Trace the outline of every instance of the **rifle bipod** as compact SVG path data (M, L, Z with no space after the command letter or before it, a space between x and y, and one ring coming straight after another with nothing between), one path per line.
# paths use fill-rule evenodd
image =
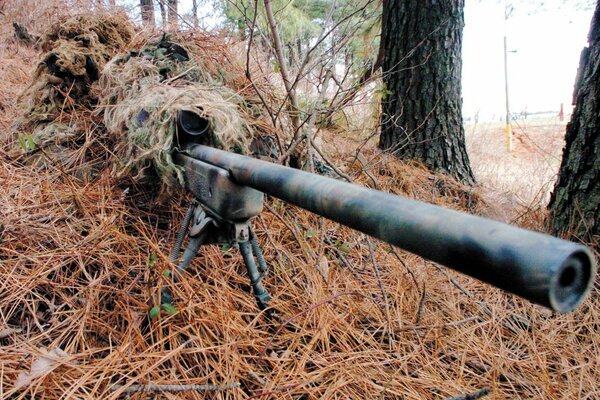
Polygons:
M189 266L203 244L226 244L239 248L248 272L254 296L261 311L267 308L270 297L262 283L263 277L268 271L263 255L251 226L249 220L237 221L231 221L221 218L215 214L205 210L195 199L188 209L176 238L173 249L170 255L170 261L175 263L179 260L181 247L186 235L190 238L189 242L176 268L171 275L175 283L179 280L182 274ZM172 302L173 296L167 288L163 288L161 295L163 304Z

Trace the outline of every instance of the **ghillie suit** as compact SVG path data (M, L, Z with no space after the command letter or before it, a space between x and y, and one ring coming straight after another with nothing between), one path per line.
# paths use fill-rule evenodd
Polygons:
M30 84L21 95L19 99L25 111L23 117L17 121L15 126L18 131L30 133L40 126L55 121L61 116L74 110L90 109L98 102L91 90L92 84L99 79L99 73L114 55L125 48L132 38L133 30L130 24L124 17L109 15L79 15L64 19L55 24L45 37L41 47L45 52L34 73ZM32 139L36 141L35 131Z
M207 68L191 58L188 50L164 35L159 39L148 43L140 51L131 51L116 57L106 65L99 83L100 99L98 112L103 114L104 124L116 144L114 150L116 157L114 168L117 176L132 176L136 181L156 171L161 183L161 193L166 193L184 181L181 172L172 159L172 151L177 145L177 115L184 111L194 113L210 121L210 129L204 143L223 149L245 154L248 150L252 134L248 125L240 113L245 100L231 89L223 85L222 79L206 72Z
M127 178L134 184L151 184L147 191L164 195L183 184L183 176L171 157L177 145L177 116L182 112L194 113L208 120L210 124L209 134L202 140L208 145L243 154L250 153L251 140L256 136L272 134L262 104L246 77L244 69L224 42L228 39L200 32L149 39L142 34L136 36L132 44L133 32L127 20L107 15L81 15L61 21L47 34L42 45L45 51L29 86L21 96L25 115L15 123L15 153L27 152L27 163L45 167L49 161L59 161L65 171L80 177L94 176L102 170L110 170L114 177Z

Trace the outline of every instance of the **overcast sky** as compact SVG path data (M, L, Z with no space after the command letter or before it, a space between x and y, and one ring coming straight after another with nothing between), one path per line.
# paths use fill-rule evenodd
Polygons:
M521 12L517 9L505 24L509 51L516 51L508 54L509 96L512 112L559 110L560 103L564 103L565 112L570 111L573 87L581 50L585 46L593 10L575 7L570 0L559 3L546 1L546 8L535 12ZM504 78L503 39L505 28L503 3L490 0L478 2L467 0L465 11L465 25L463 47L463 113L465 117L473 116L478 110L483 117L501 116L504 112Z

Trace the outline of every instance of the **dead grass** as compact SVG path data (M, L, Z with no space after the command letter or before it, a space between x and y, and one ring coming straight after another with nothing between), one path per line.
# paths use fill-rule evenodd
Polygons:
M506 213L497 217L507 221L517 222L524 211L532 217L531 210L539 214L538 218L541 223L545 215L545 207L549 200L557 175L562 155L566 122L561 122L556 118L533 118L517 121L513 125L513 152L508 152L506 144L506 135L503 123L482 123L466 126L467 145L475 175L480 185L491 201L501 205ZM543 229L541 224L537 229Z
M0 155L0 160L0 223L4 226L0 241L0 398L96 398L109 399L126 398L123 388L113 392L112 385L153 384L226 384L240 381L241 387L209 394L209 398L353 398L437 399L490 387L490 399L592 399L600 397L598 386L600 379L600 301L597 289L583 307L568 315L556 315L458 274L447 272L404 252L393 253L387 245L377 242L374 255L388 299L389 321L365 236L277 201L269 201L269 210L255 220L255 229L272 271L265 283L281 319L270 321L255 307L239 252L208 246L192 266L189 277L173 287L178 312L149 321L146 316L164 285L170 284L161 274L170 267L168 253L183 212L183 195L178 193L165 204L149 206L148 193L134 186L118 186L108 175L79 179L74 172L85 164L46 160L44 169ZM510 182L504 188L492 179L493 166L484 175L485 160L501 169L492 140L483 155L471 147L478 178L488 189L472 191L420 167L403 164L366 145L361 162L351 155L363 141L325 135L325 146L333 161L355 176L356 182L488 216L499 208L509 216L515 203L493 203L495 184L510 193ZM19 112L9 99L26 85L35 61L34 52L8 43L6 34L0 38L5 61L0 61L3 75L0 96L5 108L0 117L3 152L11 121ZM158 398L204 399L204 392L162 393ZM329 270L326 281L316 267L325 256ZM156 398L154 394L136 393L131 398ZM532 200L518 191L525 204ZM524 179L533 184L529 169ZM520 182L516 166L513 182ZM16 389L18 379L26 384ZM483 312L482 302L492 313Z

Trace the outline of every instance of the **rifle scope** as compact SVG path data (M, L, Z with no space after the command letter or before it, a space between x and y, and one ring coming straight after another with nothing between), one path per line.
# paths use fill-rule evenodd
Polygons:
M198 143L201 137L206 135L209 131L210 127L210 121L194 112L186 110L182 110L177 115L178 141L181 143Z

